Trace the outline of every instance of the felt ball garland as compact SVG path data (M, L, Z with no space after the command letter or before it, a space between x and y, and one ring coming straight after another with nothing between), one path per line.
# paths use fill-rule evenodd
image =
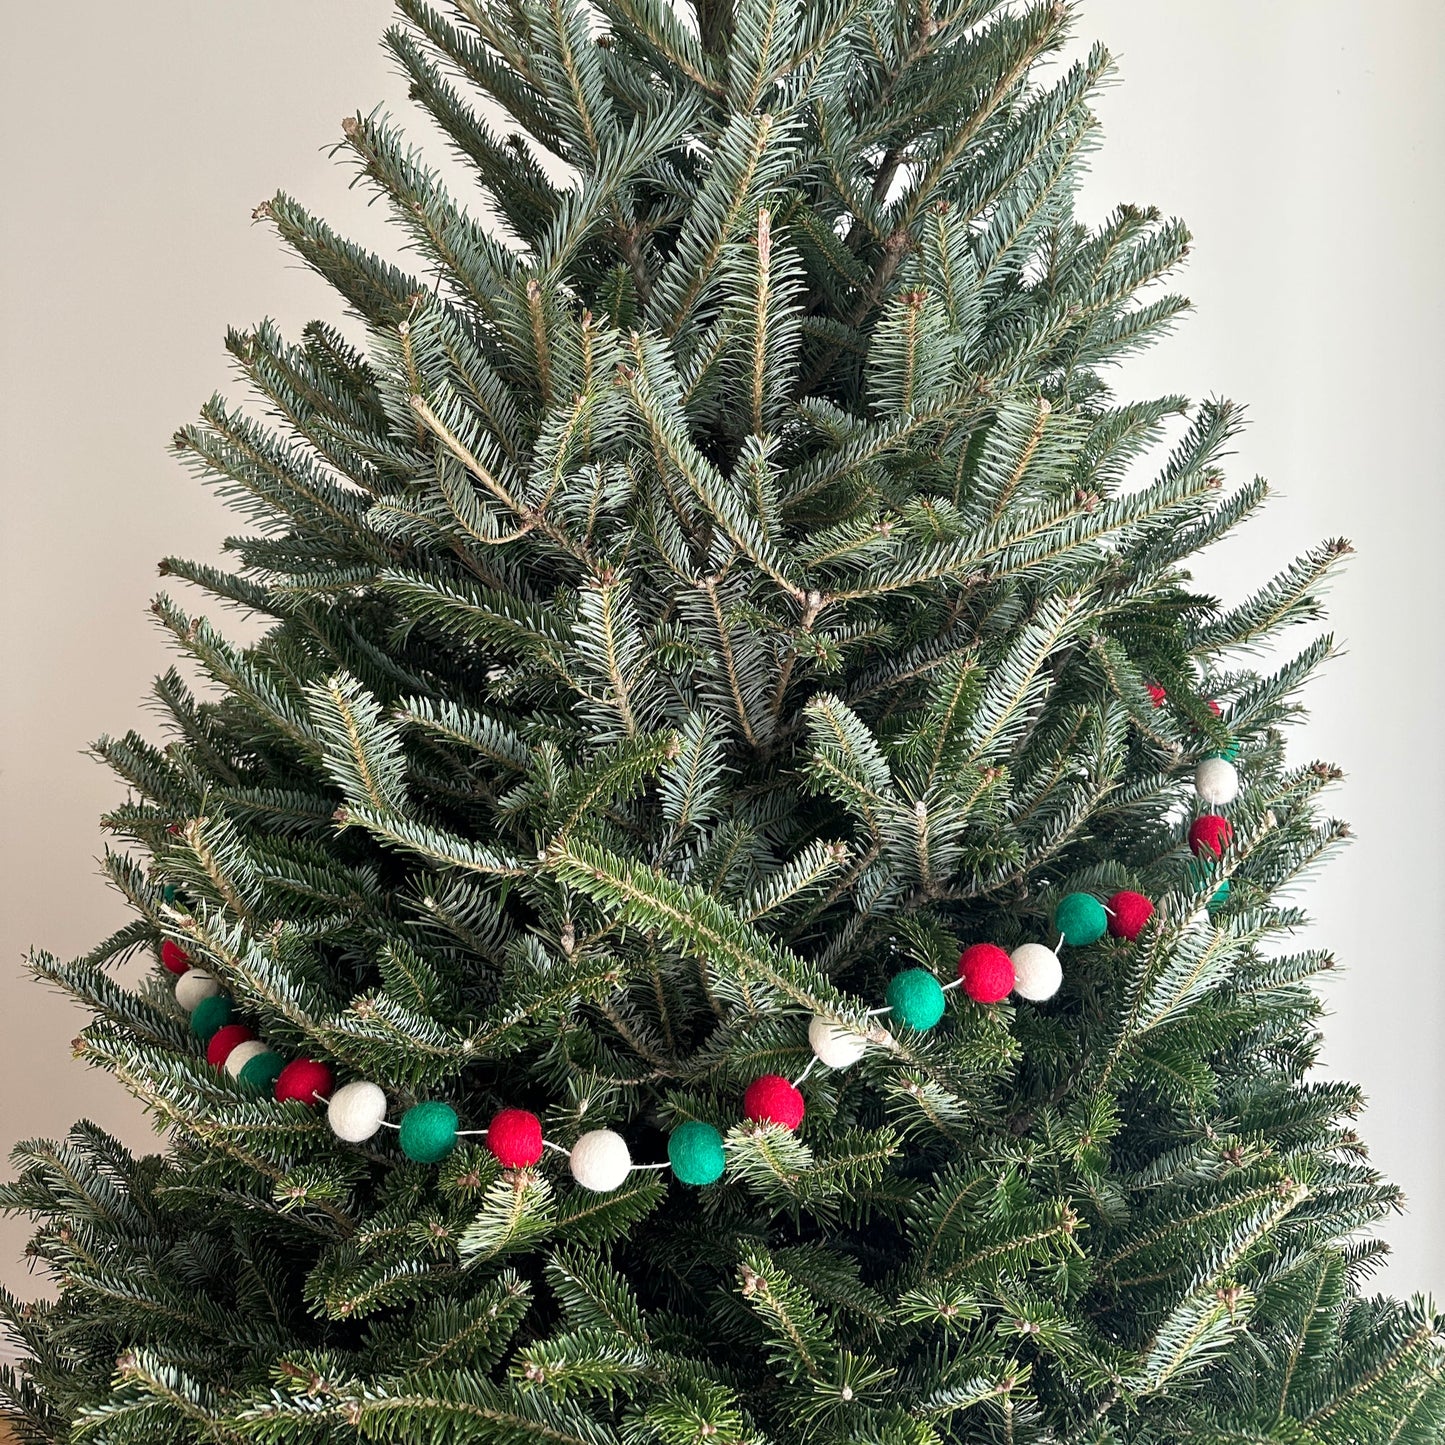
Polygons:
M332 1133L345 1143L364 1144L384 1129L395 1130L401 1154L413 1162L432 1165L446 1159L462 1136L483 1136L487 1150L505 1170L524 1170L540 1165L546 1149L565 1156L577 1186L599 1194L617 1190L635 1170L670 1169L679 1182L696 1188L716 1184L726 1172L728 1143L715 1125L699 1119L684 1120L669 1132L666 1163L634 1163L627 1140L612 1128L585 1131L569 1149L545 1139L539 1116L520 1108L499 1109L485 1130L462 1129L455 1108L440 1100L414 1102L395 1124L387 1121L388 1094L374 1082L356 1079L336 1089L329 1065L310 1058L285 1059L234 1017L234 1004L211 974L195 966L182 945L166 938L160 949L161 966L176 976L175 995L210 1063L234 1079L277 1100L324 1106ZM1058 935L1056 946L1026 941L1009 952L991 942L975 942L961 950L955 981L944 985L927 968L907 967L889 979L883 1007L870 1010L868 1016L890 1015L890 1022L924 1033L943 1020L949 990L959 988L975 1003L990 1007L1012 994L1035 1004L1054 998L1063 984L1059 947L1088 947L1107 935L1132 944L1154 916L1155 904L1143 894L1123 889L1104 902L1085 890L1065 894L1055 904L1051 921ZM806 1034L814 1059L796 1080L766 1073L749 1082L742 1099L743 1117L754 1126L796 1132L807 1115L801 1085L816 1064L841 1072L862 1060L871 1042L888 1039L877 1027L818 1014L810 1018ZM1237 741L1198 760L1195 772L1196 793L1207 808L1225 807L1238 796ZM1233 827L1223 815L1207 811L1193 819L1187 835L1203 880L1233 841ZM1223 878L1208 901L1211 912L1228 900L1231 880ZM1151 684L1148 689L1156 708L1167 699L1163 689ZM165 885L165 901L172 905L179 894L175 885Z

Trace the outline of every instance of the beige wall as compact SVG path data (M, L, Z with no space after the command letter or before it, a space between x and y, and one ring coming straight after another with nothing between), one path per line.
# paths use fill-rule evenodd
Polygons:
M1362 552L1334 596L1335 623L1352 647L1312 693L1315 716L1297 751L1339 760L1352 774L1337 802L1362 839L1308 894L1326 939L1350 971L1333 986L1328 1066L1365 1082L1375 1102L1363 1125L1380 1163L1411 1191L1415 1212L1388 1230L1399 1250L1393 1285L1445 1289L1445 1244L1431 1224L1445 1202L1445 1119L1440 810L1442 790L1438 460L1445 298L1438 271L1445 118L1433 68L1445 48L1445 7L1428 0L1087 0L1087 27L1119 52L1127 81L1102 106L1110 135L1088 191L1096 213L1118 199L1152 201L1191 220L1198 246L1186 283L1200 309L1176 340L1134 365L1129 391L1223 392L1251 402L1255 424L1241 445L1236 475L1267 472L1283 494L1267 517L1199 569L1206 585L1231 598L1319 536L1348 533ZM4 510L0 562L0 887L0 1142L59 1132L84 1113L142 1147L153 1137L117 1084L74 1063L67 1048L82 1015L23 979L18 958L31 942L68 956L84 950L124 918L97 876L98 813L118 796L106 773L80 754L95 735L148 723L140 700L166 655L144 612L163 553L208 556L232 523L164 454L168 435L214 388L231 386L220 345L223 328L274 314L287 329L333 304L247 217L253 204L283 185L361 237L382 239L382 221L323 154L343 114L385 98L401 109L401 87L374 42L388 14L384 0L150 0L126 6L81 0L69 5L8 5L0 82L5 199L0 234ZM0 1224L0 1280L24 1290L23 1223Z

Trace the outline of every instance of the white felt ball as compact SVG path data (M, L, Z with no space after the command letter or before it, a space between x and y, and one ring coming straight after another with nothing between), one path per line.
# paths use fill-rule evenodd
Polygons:
M245 1064L261 1054L269 1052L269 1046L262 1041L253 1039L236 1044L226 1056L224 1066L226 1072L230 1077L238 1079Z
M1239 790L1239 778L1234 765L1226 759L1210 757L1200 761L1195 772L1195 787L1200 800L1206 804L1214 806L1228 805L1237 797Z
M572 1175L582 1187L600 1193L612 1192L622 1184L631 1170L632 1162L626 1141L614 1131L602 1129L588 1132L579 1138L570 1151L569 1163Z
M342 1140L353 1143L365 1142L378 1132L387 1111L387 1099L383 1090L375 1084L367 1081L355 1081L336 1089L329 1099L327 1107L327 1121L333 1132Z
M1060 960L1053 950L1043 944L1027 943L1015 949L1010 956L1015 972L1014 990L1023 998L1034 1002L1050 999L1060 988L1063 976Z
M199 969L193 968L177 978L174 988L176 1001L186 1012L191 1012L205 999L216 995L221 991L218 981L209 974Z
M176 1001L187 1013L191 1013L203 998L214 998L221 990L221 986L206 972L200 968L189 968L176 981Z
M808 1037L811 1048L818 1059L830 1069L845 1070L860 1059L868 1047L866 1037L852 1029L832 1022L822 1016L814 1016L809 1023Z

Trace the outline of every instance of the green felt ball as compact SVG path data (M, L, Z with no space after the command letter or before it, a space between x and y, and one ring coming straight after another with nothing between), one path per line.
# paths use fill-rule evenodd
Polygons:
M1073 892L1061 899L1055 910L1054 925L1066 944L1075 947L1087 946L1100 940L1107 930L1108 918L1103 904L1090 893Z
M684 1184L702 1186L713 1183L722 1176L726 1164L722 1136L716 1128L702 1121L690 1120L679 1125L671 1134L668 1141L668 1158L675 1176Z
M942 1018L945 1008L945 995L938 981L932 974L921 968L903 970L892 978L886 992L886 999L894 1021L921 1031L932 1028Z
M230 998L222 994L216 994L201 1000L191 1012L190 1025L193 1034L207 1043L219 1029L232 1021L234 1009Z
M286 1062L280 1054L269 1050L249 1059L241 1068L238 1076L241 1083L259 1092L270 1094Z
M1236 740L1230 740L1224 748L1208 755L1228 761L1233 761L1238 758L1240 751L1240 743Z
M178 885L173 883L169 883L163 886L163 897L165 904L175 904L179 892Z
M441 1101L429 1101L415 1105L404 1113L400 1122L399 1143L403 1153L412 1161L429 1164L440 1162L451 1153L455 1145L458 1126L458 1116L450 1106Z
M1230 879L1223 879L1206 906L1211 910L1222 906L1228 901L1230 893Z

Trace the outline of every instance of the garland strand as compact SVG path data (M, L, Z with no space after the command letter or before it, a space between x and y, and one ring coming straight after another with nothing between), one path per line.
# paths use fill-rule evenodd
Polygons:
M576 1183L599 1194L617 1190L633 1172L670 1169L680 1182L698 1187L716 1182L725 1173L729 1144L714 1126L698 1119L682 1122L669 1134L666 1163L634 1163L626 1140L613 1129L597 1129L582 1134L570 1148L544 1138L539 1116L521 1108L502 1108L484 1129L462 1129L456 1111L442 1100L421 1101L405 1110L398 1123L388 1122L389 1100L380 1085L360 1079L335 1088L329 1065L307 1057L287 1061L234 1016L234 1005L213 976L197 967L179 944L166 938L159 954L164 968L177 976L174 993L211 1065L258 1093L270 1092L277 1101L326 1106L329 1126L339 1139L359 1145L385 1128L396 1132L402 1155L416 1163L440 1163L463 1137L479 1137L504 1169L535 1167L548 1149L565 1157ZM917 966L900 971L888 983L884 1005L866 1014L924 1033L943 1019L948 993L960 987L974 1003L992 1007L1014 994L1030 1002L1044 1002L1055 995L1064 981L1059 949L1091 946L1107 933L1132 944L1156 913L1151 899L1126 889L1102 901L1089 892L1073 891L1059 899L1052 918L1058 941L1052 946L1028 941L1009 952L987 941L969 945L960 953L955 980L943 985L931 971ZM756 1126L797 1131L807 1111L801 1087L816 1066L845 1071L888 1036L879 1024L864 1032L817 1014L809 1019L807 1038L814 1057L794 1080L772 1073L756 1077L743 1093L742 1116ZM1199 801L1212 809L1229 805L1239 794L1236 741L1206 757L1197 764L1194 782ZM1221 813L1207 812L1194 818L1186 834L1203 880L1233 841L1233 827ZM1211 911L1227 900L1231 886L1225 877L1207 903ZM169 905L177 901L177 885L167 884L163 896ZM1150 686L1155 708L1164 704L1164 689Z

